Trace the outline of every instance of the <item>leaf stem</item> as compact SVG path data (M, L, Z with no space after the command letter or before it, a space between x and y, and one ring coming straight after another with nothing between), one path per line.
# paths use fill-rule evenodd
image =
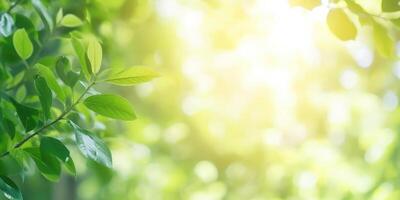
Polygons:
M46 124L41 127L29 135L24 138L24 139L13 146L12 149L0 154L0 158L4 157L10 154L11 150L14 150L20 147L32 138L40 133L49 127L55 124L66 116L83 98L90 88L96 84L95 82L91 82L77 100L69 107L64 111L55 119L49 123Z

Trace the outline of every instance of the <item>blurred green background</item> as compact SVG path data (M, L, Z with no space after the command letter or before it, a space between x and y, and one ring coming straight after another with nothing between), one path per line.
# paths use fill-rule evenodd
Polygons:
M106 66L146 65L158 70L162 76L156 80L138 87L114 88L100 85L99 90L120 93L132 100L139 118L132 122L110 122L94 125L98 129L104 129L113 155L114 169L110 170L93 163L86 163L77 152L73 154L78 172L77 179L65 174L59 183L51 184L38 175L27 178L22 187L25 199L90 200L120 200L124 199L163 200L187 199L194 200L256 200L371 199L375 200L400 199L399 158L400 148L398 132L400 123L398 104L400 62L382 57L375 52L369 27L360 27L357 40L342 42L330 33L325 22L328 6L324 4L311 11L290 7L284 0L102 0L78 1L59 0L66 13L74 13L83 18L86 8L90 11L91 31L102 39ZM379 0L359 1L371 11L379 11ZM397 28L390 27L391 34L399 36Z

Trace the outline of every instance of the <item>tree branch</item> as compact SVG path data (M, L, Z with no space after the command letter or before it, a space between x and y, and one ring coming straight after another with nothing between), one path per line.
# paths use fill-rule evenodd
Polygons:
M35 131L31 134L27 136L21 141L16 144L9 150L1 154L0 153L0 158L4 157L8 155L9 155L11 150L14 150L20 147L32 138L40 133L49 127L55 124L66 116L82 99L84 96L95 83L96 82L91 82L88 86L76 101L68 108L55 119L49 123L44 125Z

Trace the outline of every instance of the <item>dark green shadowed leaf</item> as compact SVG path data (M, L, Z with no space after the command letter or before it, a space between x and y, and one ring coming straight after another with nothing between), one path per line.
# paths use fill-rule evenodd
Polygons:
M355 39L357 35L357 28L342 9L332 9L328 14L327 19L327 23L329 28L334 35L340 39L346 41Z
M93 111L104 116L116 119L125 120L134 120L136 117L132 106L129 102L129 101L122 97L114 95L106 94L100 94L102 95L97 95L91 96L85 99L84 104L87 107Z
M71 157L70 156L70 152L62 142L54 138L48 137L42 137L41 139L40 146L40 150L42 157L55 157L62 161L64 164L68 172L73 175L76 175L76 172L74 163Z
M76 143L78 147L81 152L85 157L95 161L107 167L111 168L112 166L112 156L110 151L106 145L100 139L96 137L88 131L84 129L81 128L77 125L71 121L70 120L69 124L73 127L75 134L76 139Z
M56 157L62 161L62 162L66 162L70 154L69 150L65 147L63 143L58 140L54 138L48 137L42 137L40 143L40 151L42 156L44 156L51 155Z
M0 176L0 189L3 193L6 198L12 200L22 200L23 198L21 192L18 187L12 180L7 177L3 176Z
M58 98L63 101L65 100L65 95L62 89L57 82L56 78L53 73L49 68L45 66L40 64L36 64L35 67L36 73L40 76L44 78L46 80L47 84L52 91L54 91Z
M76 84L79 79L79 74L75 73L76 72L71 71L71 65L67 57L61 56L57 61L56 66L56 70L57 74L63 82L67 85L72 88Z
M393 12L400 11L400 4L399 6L400 0L382 0L381 7L382 11L385 12Z
M42 105L42 109L46 119L49 119L50 117L50 111L52 104L52 93L50 89L47 84L45 79L39 76L35 79L35 87L39 97L41 105Z
M10 137L12 140L15 136L15 124L10 119L4 118L2 120L2 126L5 132L6 131L7 133Z
M33 46L25 29L19 29L14 33L13 38L13 45L19 57L25 60L29 58L32 55L33 51Z
M7 37L11 35L13 30L14 22L14 21L11 15L7 13L4 13L0 15L0 34L4 36L5 37Z
M114 74L108 76L105 81L110 83L113 84L123 86L128 86L140 83L147 82L159 76L159 74L155 71L150 68L138 66L139 67L132 67L125 70L121 72Z
M21 104L16 101L12 98L10 97L9 99L16 109L18 115L20 120L26 131L29 131L34 129L38 123L39 113L39 111L35 109Z
M31 147L32 148L28 148L24 149L31 157L40 171L43 176L47 179L54 182L58 181L61 172L61 168L60 163L55 156L42 156L40 151L39 148Z

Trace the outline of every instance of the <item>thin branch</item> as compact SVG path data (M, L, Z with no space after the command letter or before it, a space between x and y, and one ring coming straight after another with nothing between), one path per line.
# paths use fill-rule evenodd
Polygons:
M94 84L95 86L95 82L91 82L88 86L76 101L68 108L55 119L54 120L38 129L31 134L27 136L21 141L16 144L15 144L13 148L1 154L0 153L0 158L1 158L10 154L10 151L14 150L20 147L32 138L40 133L49 127L55 124L66 116L78 103L82 100L85 95Z

